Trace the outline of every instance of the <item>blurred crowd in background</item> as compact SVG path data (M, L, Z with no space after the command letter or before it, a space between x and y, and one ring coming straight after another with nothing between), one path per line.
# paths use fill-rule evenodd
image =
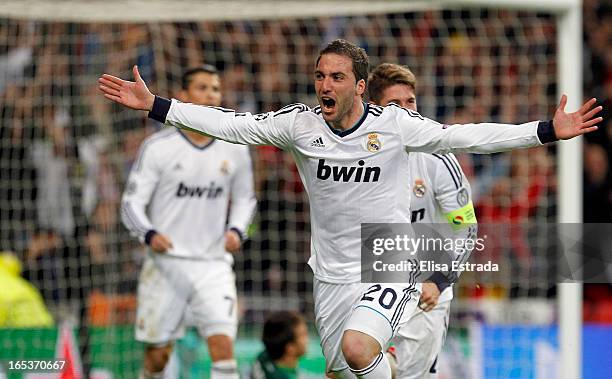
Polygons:
M76 314L98 324L132 321L134 304L133 296L144 248L123 229L118 216L119 203L128 172L143 139L162 126L144 118L144 114L119 108L98 94L96 80L103 71L129 79L134 63L154 93L167 96L177 93L182 70L208 62L222 71L224 107L257 113L273 110L295 101L314 106L313 66L320 47L335 38L346 38L367 50L373 65L386 61L408 65L417 75L417 99L421 114L445 123L484 121L519 123L551 117L557 103L556 22L548 15L518 11L432 11L401 14L292 20L143 24L78 24L0 19L0 100L2 107L0 134L0 250L14 251L23 263L23 276L38 288L57 318ZM296 307L310 314L312 275L306 264L309 253L309 219L307 198L290 155L272 147L253 148L259 209L250 240L235 262L246 320L260 321L265 310ZM479 223L555 222L556 209L555 145L493 156L460 155L460 161L473 187ZM612 177L609 166L612 153L612 8L603 1L584 0L584 97L597 97L605 110L600 130L584 139L584 222L612 222ZM533 276L518 285L502 284L494 288L468 288L460 296L552 296L550 281ZM586 288L586 316L594 320L605 319L609 311L592 308L612 298L609 284ZM511 242L509 254L524 256L533 246Z

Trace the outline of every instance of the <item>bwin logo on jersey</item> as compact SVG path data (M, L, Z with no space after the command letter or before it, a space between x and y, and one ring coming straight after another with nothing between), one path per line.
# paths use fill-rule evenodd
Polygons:
M326 164L325 159L319 159L317 170L317 178L323 180L330 179L337 182L378 182L381 171L381 167L364 167L366 161L362 160L358 160L358 166L343 166L339 167Z
M182 182L180 182L176 194L176 196L180 198L187 197L195 197L199 198L204 197L208 199L215 199L223 193L223 188L219 186L216 186L214 182L210 182L209 186L200 187L198 186L190 187L186 185Z

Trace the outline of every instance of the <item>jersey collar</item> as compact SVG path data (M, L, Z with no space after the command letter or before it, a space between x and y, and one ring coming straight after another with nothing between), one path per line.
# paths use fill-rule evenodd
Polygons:
M325 122L331 131L331 132L340 137L343 137L348 135L356 131L363 123L367 117L369 109L369 105L368 103L362 102L364 106L364 110L362 115L360 119L349 129L345 130L340 130L333 128L326 120Z
M203 150L211 146L216 140L216 139L211 137L210 141L204 144L205 145L200 145L196 144L189 139L180 129L177 129L178 133L192 146L197 149L202 150Z

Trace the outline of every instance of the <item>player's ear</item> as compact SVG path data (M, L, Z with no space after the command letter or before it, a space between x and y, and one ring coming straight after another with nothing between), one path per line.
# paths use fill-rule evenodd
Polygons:
M357 82L356 87L356 94L360 95L358 96L363 96L364 92L365 94L366 84L364 79L361 79Z

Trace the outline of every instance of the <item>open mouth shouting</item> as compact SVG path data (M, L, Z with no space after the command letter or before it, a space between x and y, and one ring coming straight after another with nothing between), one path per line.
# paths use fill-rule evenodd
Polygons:
M321 106L323 113L330 114L334 112L336 104L336 100L328 96L322 96L321 99Z

